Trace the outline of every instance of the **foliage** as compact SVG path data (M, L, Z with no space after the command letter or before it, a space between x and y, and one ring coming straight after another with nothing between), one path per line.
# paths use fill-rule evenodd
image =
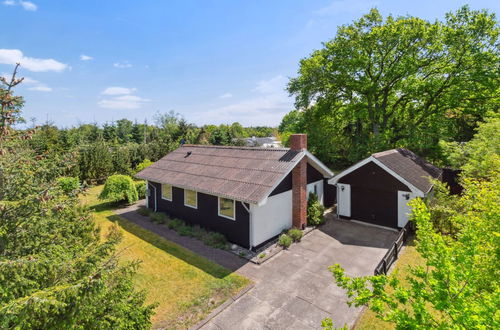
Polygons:
M207 233L202 239L203 243L209 246L220 249L227 250L229 245L227 240L225 236L223 234L216 232L207 232Z
M17 70L20 64L17 64L14 69L13 73L10 80L2 76L0 78L0 143L6 136L11 134L11 126L24 121L21 115L21 110L24 104L24 100L22 96L13 96L13 88L22 82L24 78L16 78ZM0 155L3 155L3 150L0 144Z
M303 235L303 234L302 230L295 228L291 228L293 229L288 230L287 235L291 237L294 242L299 242L301 239Z
M163 224L167 222L167 216L165 213L161 212L154 212L150 214L150 217L152 221L160 224Z
M138 194L138 198L140 199L144 199L146 196L147 186L145 181L138 181L140 182L136 182L135 185Z
M133 181L129 176L123 175L112 175L107 179L103 190L99 196L99 198L103 200L107 200L115 202L125 201L130 204L135 203L138 199L138 194L135 185Z
M181 219L173 218L175 219L170 219L167 223L167 227L170 229L176 230L180 227L184 225L184 221L180 220Z
M144 206L140 206L137 212L141 215L144 216L150 216L152 212L150 209Z
M261 259L265 258L266 257L266 253L263 252L261 253L257 256Z
M59 177L57 180L58 185L64 193L69 195L74 194L79 191L80 185L78 178L74 177Z
M324 215L323 217L324 211L324 206L319 202L318 197L317 195L311 192L309 195L307 206L307 224L310 226L317 226L323 224L325 220Z
M136 166L135 171L137 173L143 170L153 164L154 163L150 160L146 158L140 163Z
M107 143L101 140L91 144L83 146L81 146L78 152L79 158L78 162L79 168L79 176L82 181L87 181L99 183L104 182L109 175L113 172L112 156L110 152L110 148Z
M284 247L282 248L286 249L291 245L293 241L291 237L286 234L281 234L279 237L278 241L278 245Z
M175 230L180 234L178 235L184 236L188 236L193 237L194 235L194 234L192 226L185 224L180 226Z
M499 82L498 75L499 52L498 45L499 30L495 16L485 11L476 11L463 7L456 12L447 14L444 21L429 22L412 16L383 18L376 9L351 24L338 27L336 38L324 43L324 47L301 61L298 77L291 79L287 90L296 97L296 110L284 118L279 130L283 133L292 132L308 133L309 149L323 160L338 167L349 165L377 151L398 147L406 147L424 156L439 158L438 140L465 141L470 139L477 124L490 111L497 111Z

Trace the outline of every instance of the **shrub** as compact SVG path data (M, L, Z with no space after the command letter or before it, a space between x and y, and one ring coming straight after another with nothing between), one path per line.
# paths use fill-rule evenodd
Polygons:
M167 226L170 229L176 230L180 227L184 225L184 222L182 220L178 219L172 219L168 221Z
M282 246L285 250L286 249L291 245L293 241L291 237L286 234L282 234L279 238L278 241L278 245Z
M266 253L262 252L264 253L260 253L258 257L261 259L265 258L266 257Z
M161 224L165 223L167 220L167 215L161 212L153 212L150 216L151 220L154 222Z
M60 177L56 180L58 185L65 194L69 195L74 194L78 191L80 187L79 180L77 177Z
M138 210L137 212L141 215L144 216L151 216L149 215L153 212L150 209L144 206L141 206Z
M193 227L189 225L184 224L180 226L175 230L182 236L187 236L194 237Z
M301 240L303 233L300 229L294 228L293 228L288 231L288 236L290 236L294 242L298 242Z
M322 224L325 220L323 216L324 211L324 207L318 200L317 194L311 193L309 195L307 210L307 222L309 226L316 226Z
M135 173L137 173L148 167L154 163L150 160L146 158L142 162L137 165L135 169Z
M140 199L144 199L146 196L146 182L144 181L138 181L140 182L136 182L135 185L138 194L138 198Z
M126 201L130 204L136 202L138 199L137 191L134 183L131 177L124 175L112 175L107 179L103 190L99 196L99 199L104 199L109 200L115 202L122 201Z
M220 233L214 232L209 232L203 237L202 241L207 245L215 248L224 249L228 249L228 242L224 235Z
M199 226L197 225L196 225L192 227L192 237L194 237L200 240L202 240L205 235L207 235L207 231Z

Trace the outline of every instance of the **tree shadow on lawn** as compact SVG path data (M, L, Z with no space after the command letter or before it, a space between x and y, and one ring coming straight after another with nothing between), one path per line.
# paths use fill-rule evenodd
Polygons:
M191 265L209 274L214 277L221 279L233 273L232 271L193 252L181 246L174 242L172 242L149 230L138 225L116 214L107 217L111 222L116 223L124 230L175 257L182 260ZM104 210L111 210L107 206Z

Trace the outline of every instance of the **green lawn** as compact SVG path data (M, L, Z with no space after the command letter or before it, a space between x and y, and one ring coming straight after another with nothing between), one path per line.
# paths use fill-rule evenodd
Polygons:
M407 282L403 279L408 275L408 265L425 265L425 261L416 250L415 246L410 242L404 249L399 258L396 262L395 267L393 271L397 269L398 273L398 278L403 282L401 283ZM375 313L370 310L366 308L358 321L355 325L355 329L360 330L369 330L395 329L395 326L391 323L386 322L377 318Z
M124 237L118 248L122 261L141 260L141 264L135 279L136 289L146 291L148 303L158 303L156 314L152 320L155 327L159 327L171 329L186 328L195 324L202 319L212 310L248 284L249 280L226 269L184 248L134 224L113 213L113 205L98 201L97 197L103 186L98 186L90 189L81 199L83 203L92 207L97 225L101 228L103 236L111 224L116 223L123 229Z

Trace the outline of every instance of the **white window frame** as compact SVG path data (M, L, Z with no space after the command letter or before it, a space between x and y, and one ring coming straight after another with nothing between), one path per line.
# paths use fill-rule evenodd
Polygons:
M198 192L195 190L188 189L184 189L184 206L186 206L192 208L197 209L198 203ZM186 192L188 191L192 191L194 192L196 197L196 201L195 206L187 204L186 202L187 198L186 197Z
M173 197L173 186L169 184L161 184L161 197L163 200L172 201ZM169 199L164 197L163 193L164 185L166 185L170 186L170 194L171 198Z
M222 217L235 221L236 215L236 207L235 200L233 199L221 197L218 197L218 216ZM220 210L221 211L220 207L221 205L221 198L227 199L228 200L232 200L233 204L233 217L232 217L222 214L221 214Z

